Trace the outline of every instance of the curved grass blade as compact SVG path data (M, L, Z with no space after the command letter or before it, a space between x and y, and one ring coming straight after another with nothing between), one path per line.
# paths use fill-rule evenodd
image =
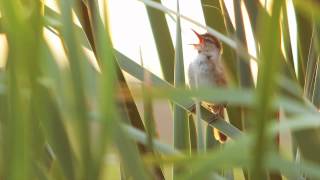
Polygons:
M143 71L144 71L138 64L131 60L129 58L117 51L115 51L115 56L120 67L125 71L132 75L136 78L142 81L143 79ZM218 120L210 124L214 126L218 129L224 132L225 131L229 133L225 133L230 137L234 138L241 134L241 133L238 129L227 123L223 120L222 119L218 119ZM154 84L158 86L168 87L172 87L170 84L156 76L152 73L150 72L152 76L151 77L153 84ZM186 100L180 99L179 102L185 109L189 110L190 106L193 104L191 100ZM89 42L86 38L82 38L81 41L83 46L90 48ZM211 117L210 116L210 112L205 110L204 111L206 112L205 116L204 116L202 112L202 119L206 119L203 117ZM49 17L54 19L46 22L57 22L55 17ZM79 30L75 31L78 33L83 35L83 31ZM60 26L57 24L49 24L51 25L55 25L53 26L57 28ZM230 130L227 130L229 126Z
M236 42L219 32L214 29L211 28L203 25L192 19L180 14L180 18L190 22L191 23L197 26L207 30L208 33L210 33L216 37L227 45L234 49L236 49L243 58L247 60L251 59L256 60L256 58L251 55L247 52L242 47L237 45ZM158 3L148 0L139 0L137 1L141 1L145 4L149 6L160 10L166 13L171 14L178 15L177 12L174 11Z
M216 150L209 152L204 155L194 156L190 158L182 160L180 163L189 164L188 162L192 162L187 168L192 169L192 173L182 173L178 179L184 180L190 179L203 179L209 175L213 170L218 170L222 168L226 168L226 169L234 167L248 167L249 163L248 139L247 137L243 137L236 142L229 144L220 150ZM243 153L236 153L241 152Z
M222 119L220 118L213 122L209 121L210 117L212 117L211 112L203 108L201 108L201 119L205 120L206 122L210 122L210 125L215 127L220 130L228 136L232 138L236 138L236 137L241 135L241 132L236 128ZM117 61L122 69L132 75L136 78L140 80L144 79L143 78L143 71L144 71L138 64L134 62L124 55L119 52L115 51L115 56L117 57ZM173 88L170 84L156 76L152 73L150 72L152 81L155 86L167 88ZM175 97L179 99L175 99L176 103L177 103L182 107L187 110L191 110L189 109L193 104L192 99L180 98L177 96Z
M229 106L243 106L249 108L255 107L254 94L252 90L234 89L219 88L215 88L191 90L180 89L169 87L155 87L151 89L150 94L155 98L168 98L178 103L179 105L184 106L189 104L193 104L190 99L197 98L201 101L221 103L229 102ZM306 104L300 101L294 100L286 96L276 96L275 100L272 104L272 108L275 112L280 108L282 108L284 112L291 113L292 115L304 113L313 113L317 109L310 107ZM136 94L137 98L141 98L143 96L138 92L134 94ZM132 91L137 91L134 87Z
M162 153L166 155L173 155L177 157L190 157L183 153L173 148L170 145L162 143L159 140L155 139L153 141L153 146L157 151ZM122 127L127 133L130 138L143 144L147 144L148 143L147 136L145 133L133 127L126 125L122 125ZM210 174L215 177L220 177L220 176L214 173ZM160 162L161 164L161 159ZM159 163L158 161L157 163Z
M148 144L148 140L147 136L144 132L140 130L135 128L128 125L123 124L122 127L124 130L128 135L128 137L129 137L134 140L140 142L145 145ZM169 155L182 155L184 154L180 151L174 148L170 145L162 143L158 140L157 139L153 139L153 147L159 152Z
M222 150L215 150L204 154L189 156L175 156L171 158L169 156L159 163L189 164L186 168L194 169L192 173L187 173L181 174L180 179L200 179L207 176L211 171L224 167L225 168L240 167L244 168L249 166L250 158L251 160L249 151L250 145L253 141L253 137L252 134L248 136L243 136L237 141L233 143L225 145ZM280 171L284 176L289 177L296 178L303 174L308 175L306 176L318 179L320 175L319 171L319 166L310 162L302 161L298 164L284 159L284 158L273 152L270 152L266 157L266 168L271 171ZM275 136L277 132L273 131L272 135ZM319 117L313 117L315 121ZM295 121L301 120L300 118Z
M221 151L213 151L206 154L202 154L198 156L194 156L190 157L182 156L171 159L173 160L166 161L166 163L185 164L191 164L185 168L193 169L193 172L188 174L185 173L180 176L181 179L188 179L205 177L208 173L214 169L218 169L222 167L226 168L239 167L248 167L249 165L250 158L249 152L250 142L253 142L253 136L243 136L242 138L235 142L231 144L227 144ZM293 178L300 177L301 174L306 174L308 177L319 178L320 173L318 172L319 166L318 165L303 161L298 164L294 162L289 162L273 152L270 152L266 157L266 168L271 171L278 171L282 172L284 176ZM305 128L303 123L299 123L299 120L303 120L305 116L301 116L295 120L293 120L299 124L293 123L293 124L289 121L282 126L281 131L284 128L292 128L298 130L301 128ZM307 116L314 119L309 124L310 128L314 123L320 124L317 121L320 115L311 115ZM276 135L276 131L273 131L273 136ZM229 151L236 151L232 152ZM236 153L241 152L243 153Z
M320 115L316 113L305 113L295 117L291 117L285 118L288 120L286 121L282 121L279 123L273 123L272 126L270 126L274 134L276 134L276 132L279 132L289 130L292 132L305 130L307 129L311 129L315 128L320 127L320 123L319 121Z
M301 162L297 163L288 161L284 159L278 155L273 153L267 158L266 164L267 168L271 170L275 170L279 171L285 176L289 179L299 179L301 178L301 174L305 174L308 178L315 179L319 179L320 175L319 171L320 167L319 166L309 162Z

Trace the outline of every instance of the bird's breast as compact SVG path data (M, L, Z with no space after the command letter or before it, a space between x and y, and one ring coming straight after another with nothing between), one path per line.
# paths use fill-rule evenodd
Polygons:
M192 88L193 87L211 87L216 86L217 83L215 82L217 78L216 76L219 74L219 69L220 65L216 63L221 63L218 61L215 62L213 61L201 59L197 59L191 63L189 67L189 82Z

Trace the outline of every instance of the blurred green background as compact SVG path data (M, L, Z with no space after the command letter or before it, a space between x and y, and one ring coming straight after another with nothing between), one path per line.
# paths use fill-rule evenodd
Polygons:
M36 179L61 180L128 179L236 179L256 180L271 179L320 179L320 61L320 1L316 0L224 0L171 1L149 0L0 0L0 179L9 180ZM197 53L188 45L196 40L190 28L215 35L223 44L223 60L230 82L228 87L190 90L185 75L188 65ZM225 119L219 118L215 121L209 121L213 114L203 106L191 112L195 102L203 100L228 104ZM221 143L215 139L212 133L213 126L229 137L227 142Z

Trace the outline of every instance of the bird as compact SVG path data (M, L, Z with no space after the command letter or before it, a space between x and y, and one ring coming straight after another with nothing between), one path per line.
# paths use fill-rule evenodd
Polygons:
M192 44L198 53L196 57L190 63L188 69L188 73L189 85L190 89L202 88L219 87L227 87L227 82L226 75L221 56L223 51L222 44L216 37L208 33L202 34L197 33L195 30L191 30L195 33L199 40L199 43L196 44ZM211 102L201 102L201 104L208 108L215 116L213 119L215 119L219 116L224 117L224 110L226 106L225 104L214 104ZM220 142L224 142L227 140L227 136L218 130L214 129L214 133L216 137Z

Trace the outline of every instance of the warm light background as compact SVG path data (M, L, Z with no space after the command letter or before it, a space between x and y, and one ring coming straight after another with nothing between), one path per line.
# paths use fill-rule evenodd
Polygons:
M110 28L114 47L138 63L140 63L140 49L141 49L144 66L160 77L162 77L159 60L147 14L144 4L137 0L108 0ZM168 102L164 101L157 101L154 107L156 110L155 114L160 137L164 141L168 143L172 143L172 118ZM196 51L188 44L197 42L197 39L191 30L191 28L203 33L203 30L186 21L181 20L183 52L185 67L187 69L189 63L196 57ZM59 38L48 30L44 30L44 35L60 67L67 66L67 59L61 45ZM190 1L180 1L180 13L204 24L204 18L202 12L202 8L199 0L194 0ZM291 0L287 0L289 7L288 13L290 30L294 30L290 34L292 42L292 46L296 68L297 66L296 21L293 6ZM247 44L250 53L255 56L256 52L255 46L247 14L244 5L242 4L245 27L245 32L248 40ZM7 54L7 50L6 40L4 35L0 35L0 68L4 67ZM175 39L175 29L176 25L174 21L167 16L167 19L174 45ZM230 16L234 23L233 0L225 0L226 5ZM162 0L163 4L169 8L175 10L176 8L176 0ZM45 0L45 3L50 7L58 11L55 0ZM254 79L256 79L257 70L256 63L252 61L252 70ZM95 66L98 68L94 60L92 53L87 50L85 50ZM262 4L268 3L268 8L272 1L260 0ZM137 82L132 78L127 76L127 79L133 84ZM142 112L141 105L138 103L139 111ZM212 7L204 7L207 8L214 8Z

